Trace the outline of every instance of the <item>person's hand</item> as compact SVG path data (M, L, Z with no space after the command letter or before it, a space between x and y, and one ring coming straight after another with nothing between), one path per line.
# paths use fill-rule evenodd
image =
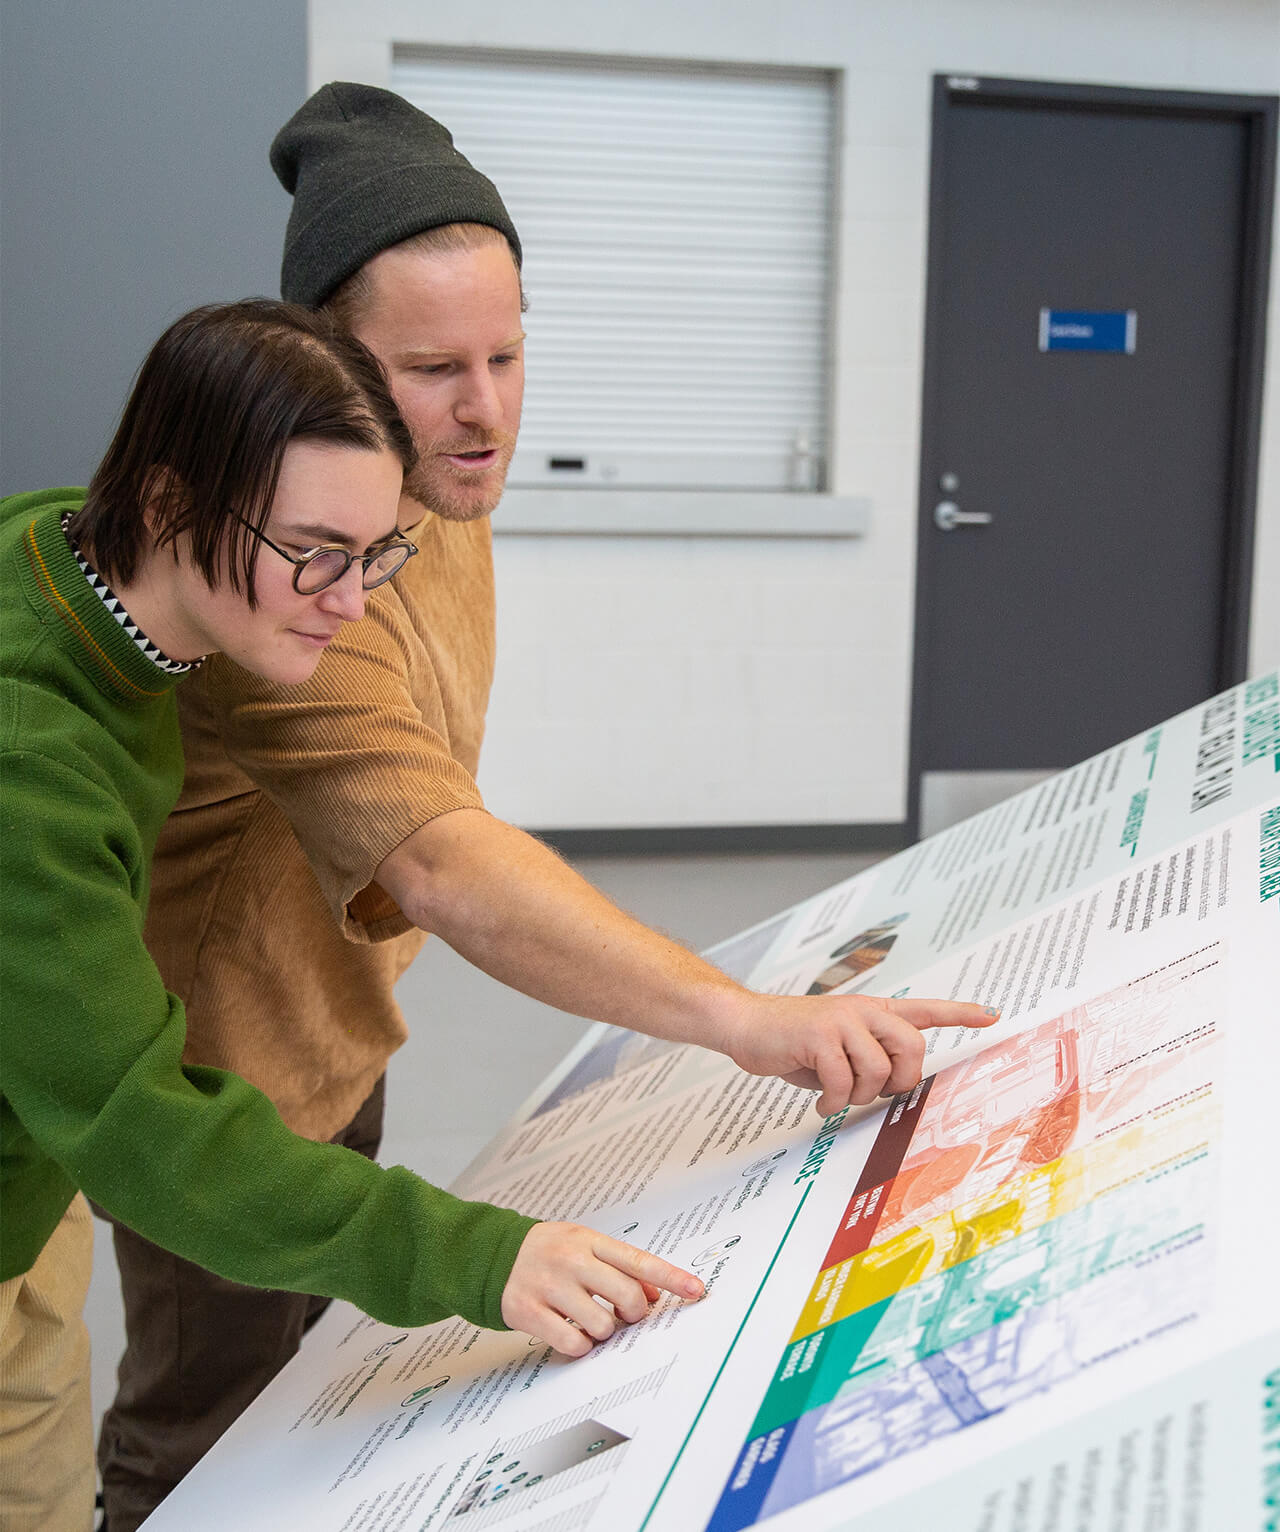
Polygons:
M683 1299L699 1299L706 1289L698 1278L649 1253L579 1225L561 1222L537 1223L524 1238L501 1299L502 1318L509 1327L533 1335L568 1357L580 1357L590 1351L593 1341L609 1339L620 1322L633 1323L643 1318L663 1290Z
M925 1047L920 1029L937 1026L986 1027L998 1019L999 1011L967 1003L909 998L893 999L846 995L785 997L753 995L735 1006L723 1050L744 1070L757 1075L777 1075L793 1085L822 1092L816 1109L826 1117L849 1105L861 1105L914 1088L921 1078Z

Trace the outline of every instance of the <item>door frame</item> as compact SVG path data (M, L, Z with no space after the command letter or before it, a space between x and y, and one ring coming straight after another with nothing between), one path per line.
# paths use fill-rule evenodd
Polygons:
M1230 442L1223 608L1226 617L1215 691L1243 681L1247 667L1276 157L1279 97L1228 93L1132 88L938 73L933 79L930 180L921 426L918 479L917 559L908 770L907 832L909 840L918 839L924 726L930 704L926 640L934 578L931 510L939 495L934 464L926 460L940 414L937 340L942 302L940 279L946 234L943 210L943 177L956 114L975 100L1018 106L1070 107L1083 112L1122 109L1155 115L1204 116L1244 122L1248 144L1234 389L1235 403Z

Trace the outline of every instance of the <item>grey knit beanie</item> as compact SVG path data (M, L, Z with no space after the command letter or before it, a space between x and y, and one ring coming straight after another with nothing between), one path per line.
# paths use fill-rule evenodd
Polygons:
M275 174L294 200L286 234L281 275L281 297L315 308L377 252L425 230L459 221L490 225L507 236L518 264L522 254L519 238L495 186L454 147L449 130L399 96L379 87L336 81L319 89L280 130L270 149L270 161Z

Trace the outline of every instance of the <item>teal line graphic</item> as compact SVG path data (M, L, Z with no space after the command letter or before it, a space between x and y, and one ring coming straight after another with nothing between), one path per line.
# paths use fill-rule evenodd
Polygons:
M749 1320L814 1183L810 1181L805 1184L804 1190L752 1299L675 1457L637 1531L645 1531L694 1433L727 1364Z

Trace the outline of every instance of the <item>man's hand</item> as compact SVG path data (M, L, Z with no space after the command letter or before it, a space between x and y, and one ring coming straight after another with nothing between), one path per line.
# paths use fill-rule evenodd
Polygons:
M851 1104L866 1105L880 1096L908 1091L920 1082L925 1046L919 1029L937 1026L985 1027L995 1022L999 1012L972 1004L920 999L887 999L858 996L785 997L753 995L737 999L722 1048L742 1069L757 1075L778 1075L791 1084L822 1092L817 1109L828 1116Z
M412 922L438 936L491 976L559 1009L666 1039L718 1049L751 1073L780 1075L791 1083L822 1092L819 1108L824 1114L914 1087L919 1082L924 1049L919 1030L925 1026L989 1026L996 1014L974 1005L913 999L888 1000L857 996L768 997L746 990L700 958L622 912L537 840L477 809L458 809L434 818L411 834L379 867L375 878Z
M696 1277L647 1252L579 1225L560 1222L536 1223L522 1243L501 1299L502 1318L510 1328L526 1331L570 1358L588 1354L594 1340L607 1340L620 1322L633 1323L644 1317L662 1289L684 1299L699 1299L705 1291L703 1283Z

